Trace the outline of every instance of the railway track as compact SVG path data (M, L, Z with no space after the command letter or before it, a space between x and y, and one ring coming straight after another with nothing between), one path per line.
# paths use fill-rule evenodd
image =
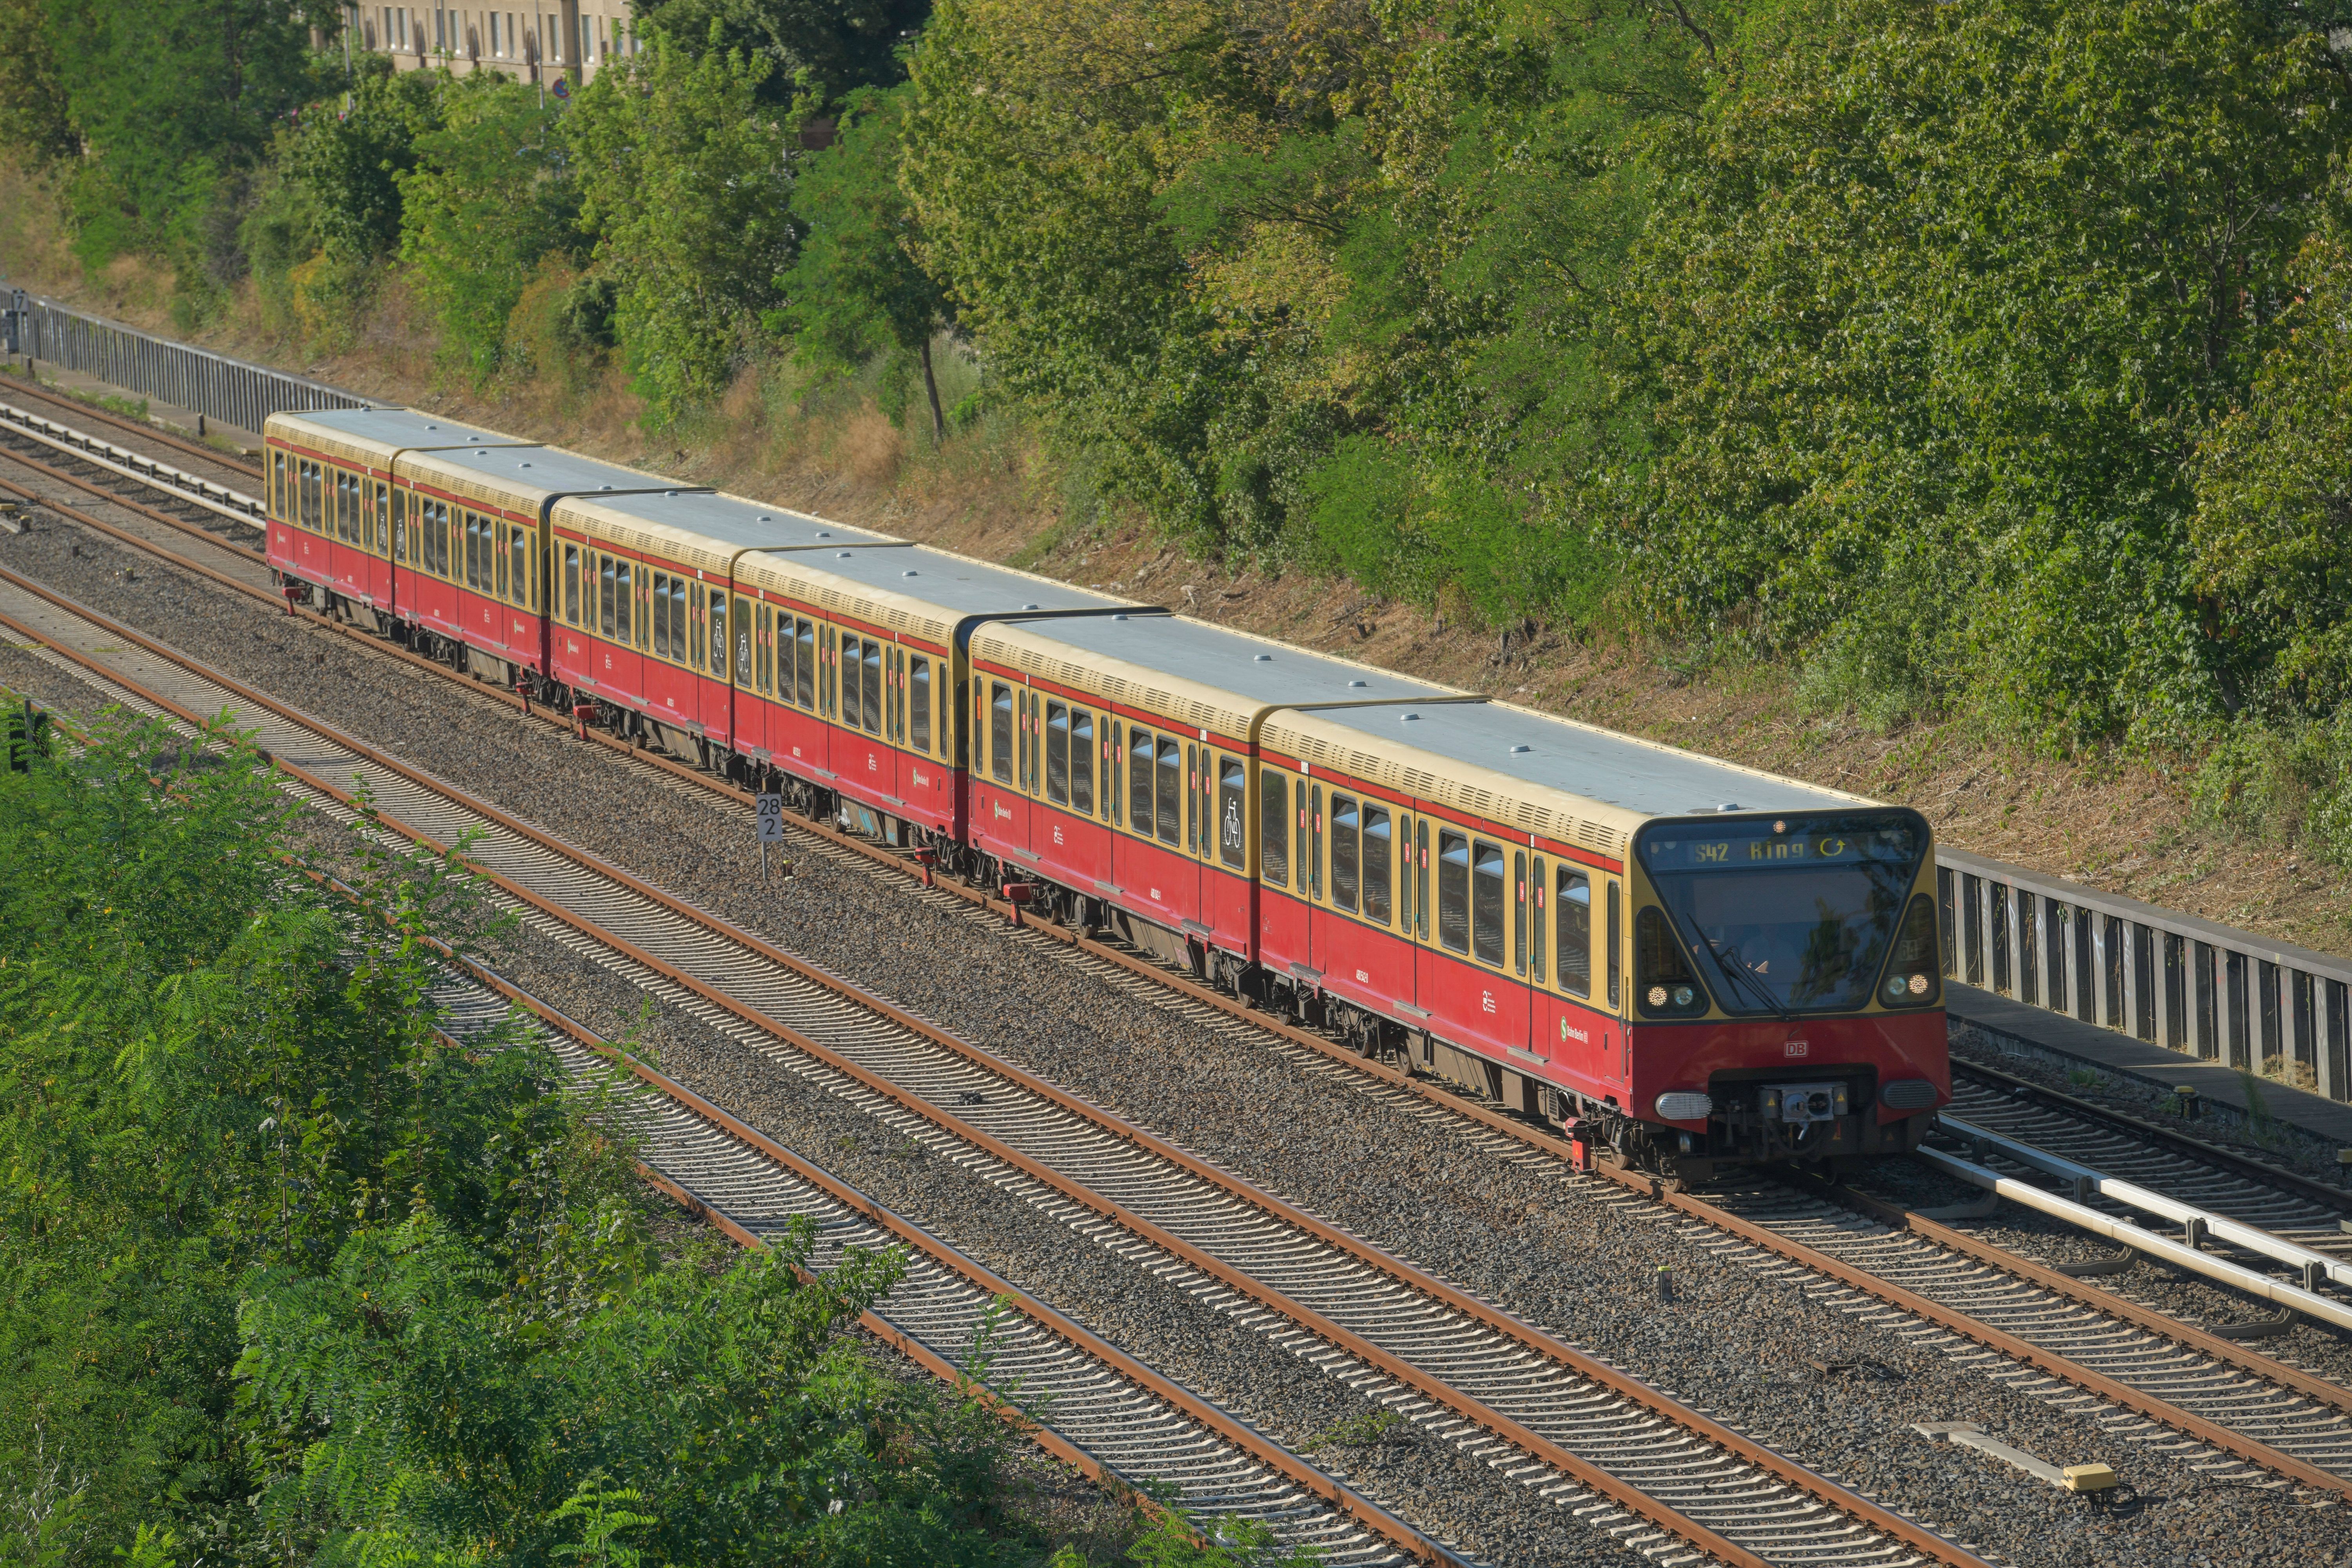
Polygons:
M1978 1563L1975 1554L1630 1377L1542 1329L1523 1323L988 1054L554 843L509 816L226 680L192 669L136 634L44 597L11 607L26 635L64 640L54 622L78 621L81 637L132 640L152 656L140 680L105 676L181 714L234 706L275 759L314 791L341 795L320 773L364 777L385 816L425 842L445 847L478 831L468 858L505 893L614 967L634 968L647 989L740 1036L748 1031L772 1058L977 1170L1091 1241L1173 1279L1245 1325L1566 1507L1621 1511L1620 1537L1637 1549L1694 1544L1721 1563Z
M1595 1174L1670 1205L1715 1232L1823 1272L1872 1305L1893 1304L2009 1357L2017 1366L2058 1378L2069 1386L2049 1396L2070 1400L2084 1389L2135 1410L2149 1424L2137 1438L2162 1447L2204 1442L2305 1485L2340 1493L2349 1473L2339 1440L2345 1394L2335 1385L2042 1267L1885 1204L1863 1220L1852 1212L1873 1202L1850 1192L1814 1197L1763 1194L1716 1203L1662 1191L1645 1178L1604 1170ZM1415 1098L1435 1113L1473 1121L1496 1144L1560 1159L1567 1147L1506 1114L1381 1063L1365 1061L1313 1032L1252 1012L1143 956L1080 934L1045 926L1033 934L1063 946L1073 959L1155 988L1161 1001L1272 1036L1285 1050L1315 1056L1326 1068L1375 1080L1374 1092ZM813 823L794 825L837 852L884 863L919 880L921 870L885 848ZM743 800L741 791L664 758L636 753L635 764ZM941 887L930 896L961 898L989 917L1019 921L1022 913L973 889Z
M30 378L12 375L0 378L0 401L19 400L51 416L71 415L73 419L92 422L113 432L199 459L259 484L262 479L262 468L229 452L184 437L152 423L137 421L82 400L49 390Z

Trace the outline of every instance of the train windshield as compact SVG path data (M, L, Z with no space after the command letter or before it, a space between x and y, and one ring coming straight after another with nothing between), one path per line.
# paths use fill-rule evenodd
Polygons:
M1909 811L1656 823L1643 831L1636 850L1674 924L1726 1012L1748 1015L1855 1008L1866 1002L1903 914L1929 837L1924 821Z

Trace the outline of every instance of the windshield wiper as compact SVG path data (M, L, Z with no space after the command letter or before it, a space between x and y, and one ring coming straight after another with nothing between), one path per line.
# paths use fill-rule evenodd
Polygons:
M1726 976L1745 986L1752 997L1759 1000L1781 1021L1793 1021L1796 1014L1780 1001L1768 982L1743 960L1719 947L1695 921L1689 928L1717 961L1719 969Z

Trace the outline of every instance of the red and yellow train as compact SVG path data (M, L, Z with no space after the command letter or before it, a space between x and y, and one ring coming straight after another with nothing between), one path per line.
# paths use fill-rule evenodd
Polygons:
M1950 1094L1930 828L1919 815L1486 700L914 544L404 409L278 415L266 430L270 561L289 593L407 646L862 829L1068 921L1108 928L1210 981L1419 1065L1671 1173L1699 1180L1725 1163L1849 1158L1911 1149Z

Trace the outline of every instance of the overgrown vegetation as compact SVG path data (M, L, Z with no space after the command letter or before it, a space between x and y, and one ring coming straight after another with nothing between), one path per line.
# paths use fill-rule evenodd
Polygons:
M1019 1565L1089 1561L1023 1516L1003 1473L1016 1433L962 1392L885 1375L842 1331L899 1277L898 1257L852 1252L829 1272L809 1273L813 1229L746 1257L719 1243L655 1245L617 1086L574 1082L519 1027L451 1039L438 1026L439 945L488 939L499 927L450 863L354 846L337 861L360 895L349 901L300 873L306 833L260 763L220 735L198 751L161 724L109 717L77 748L15 746L0 780L0 1562L52 1565L316 1563ZM1152 1527L1177 1563L1227 1562L1183 1531Z
M19 154L56 168L89 265L130 246L168 254L194 288L250 264L260 295L313 342L345 333L394 268L432 309L446 369L476 384L617 362L656 430L695 431L751 368L792 361L801 400L854 383L939 438L986 411L1018 419L1055 454L1079 519L1105 501L1137 510L1200 553L1339 575L1496 626L1642 627L1695 664L1727 655L1788 666L1806 707L1885 729L1956 713L2059 755L2121 749L2203 772L2217 819L2352 866L2352 796L2331 728L2352 677L2343 522L2352 516L2345 336L2352 0L950 0L855 9L773 0L645 0L646 53L614 61L567 108L498 78L341 80L339 53L297 59L289 29L259 31L236 107L148 132L111 25L32 29L54 0L0 0L0 123ZM938 389L947 345L983 377L967 395ZM2247 785L2248 757L2276 755L2281 787ZM158 17L206 11L196 0L142 0Z

